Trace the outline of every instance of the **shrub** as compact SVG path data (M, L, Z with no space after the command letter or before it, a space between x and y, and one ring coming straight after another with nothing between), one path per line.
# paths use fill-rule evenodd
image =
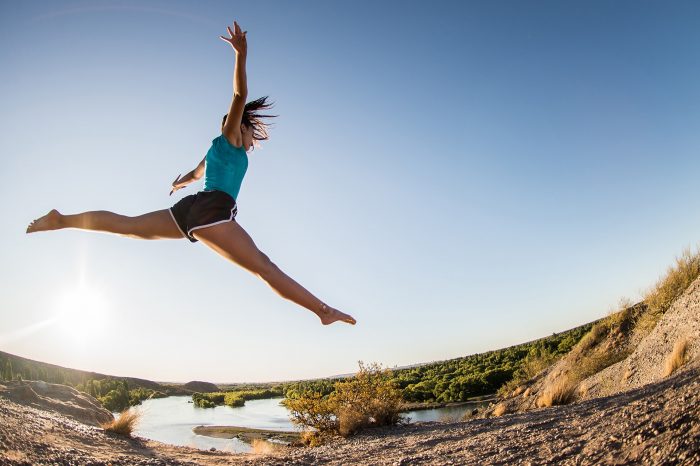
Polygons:
M261 439L253 439L251 444L252 448L252 453L255 455L268 455L273 454L279 451L280 447L268 441Z
M295 398L287 399L285 403L290 412L292 423L315 430L316 434L305 434L304 438L309 443L317 442L329 435L338 435L347 436L369 426L393 425L400 421L400 409L403 402L401 392L391 379L391 371L384 369L378 364L365 365L360 361L358 373L352 378L337 382L332 393L326 396L317 392L302 394Z
M195 406L202 408L213 408L218 404L222 404L225 398L225 394L220 392L204 393L197 393L192 394L192 399Z
M141 414L135 410L130 409L126 409L120 413L119 417L101 425L104 430L108 432L113 432L122 435L130 436L140 420Z
M538 407L549 407L555 405L562 405L571 403L575 399L576 393L576 384L571 381L568 377L561 377L548 385L544 390L542 395L538 398L537 403Z
M290 413L291 421L295 424L312 429L319 432L327 433L336 432L338 429L338 421L336 416L334 403L330 399L317 392L310 392L305 394L300 395L296 398L285 400L285 406L289 409Z
M684 338L676 342L673 351L669 357L666 362L664 374L665 377L670 375L673 373L683 365L685 364L687 356L687 352L689 344L688 340Z

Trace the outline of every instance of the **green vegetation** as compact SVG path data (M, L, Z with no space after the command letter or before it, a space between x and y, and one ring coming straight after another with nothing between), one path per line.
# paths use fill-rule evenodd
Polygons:
M54 383L72 385L83 381L83 377L72 373L70 369L66 369L56 366L36 362L15 356L4 352L0 352L0 379L5 381L14 380L42 380L50 383Z
M532 342L503 349L440 362L432 363L409 368L392 370L391 380L401 392L403 400L407 402L453 402L466 401L474 397L494 393L515 377L516 383L531 376L571 350L585 334L589 332L593 324L588 324ZM344 379L335 378L290 383L284 385L285 398L294 399L312 392L324 398L334 392L336 384Z
M171 387L165 386L147 380L124 378L117 378L95 373L66 368L23 358L8 353L0 352L0 380L41 380L46 382L71 386L98 399L106 409L114 412L121 411L130 406L139 405L143 399L164 397L177 392Z
M159 391L141 387L130 389L127 380L109 379L105 379L99 380L91 379L82 384L78 384L75 388L94 397L100 401L105 408L113 412L120 412L129 407L141 404L142 400L153 398L160 398L168 396L167 394Z
M195 405L202 408L210 408L215 406L224 404L231 407L240 407L244 405L247 400L274 398L281 397L285 394L281 386L277 385L270 388L257 389L253 390L236 390L224 392L202 393L193 393L192 398Z
M400 408L403 403L401 392L393 379L391 371L376 364L365 365L360 361L358 373L353 377L335 383L333 391L327 397L312 391L285 400L285 404L290 411L292 422L308 429L301 438L310 445L315 445L332 435L349 436L369 426L393 425L400 421Z

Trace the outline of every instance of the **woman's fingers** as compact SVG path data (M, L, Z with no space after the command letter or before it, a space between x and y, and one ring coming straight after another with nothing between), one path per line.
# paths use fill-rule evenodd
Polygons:
M236 21L234 21L233 31L230 26L226 26L230 37L219 36L221 39L230 43L237 39L241 39L245 40L246 35L248 31L242 31L240 27Z

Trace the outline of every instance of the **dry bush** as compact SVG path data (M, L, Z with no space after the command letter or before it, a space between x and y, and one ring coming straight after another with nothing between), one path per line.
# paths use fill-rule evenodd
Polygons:
M323 444L326 440L329 435L327 434L325 435L318 431L306 430L301 432L300 439L301 443L310 447L315 447Z
M675 372L678 369L685 364L687 357L689 343L688 339L684 338L678 341L677 341L671 354L667 360L665 366L664 377L668 376Z
M531 395L532 391L531 387L529 387L523 392L522 397L525 398L529 397Z
M494 409L492 413L493 417L499 417L507 413L507 408L505 404L503 403L499 403Z
M544 388L543 393L537 400L537 407L549 407L555 405L562 405L571 403L575 398L577 385L567 377L561 377Z
M523 393L526 389L526 385L520 385L512 392L512 396L515 397Z
M363 410L358 409L354 406L348 406L341 409L338 414L339 425L338 428L338 432L341 436L346 437L355 433L371 424L370 417L363 412Z
M113 432L122 435L130 436L135 429L141 417L141 413L135 410L127 408L127 409L121 412L118 418L106 423L101 424L101 427L108 432Z
M372 425L377 426L398 424L400 417L400 412L403 399L400 391L391 380L391 371L378 364L365 365L360 361L358 373L352 378L335 384L335 391L330 397L335 406L335 412L342 426L338 432L344 436L351 435L362 428Z
M585 398L588 393L589 389L589 386L586 384L580 384L578 388L578 397L581 398Z
M266 455L273 454L279 451L280 447L268 441L261 439L253 439L251 444L252 448L252 453L256 455Z
M306 434L310 442L321 442L330 435L348 436L368 426L392 425L401 421L400 412L403 401L401 392L391 380L391 371L383 368L378 364L365 365L360 361L358 373L353 377L336 383L333 393L326 397L317 393L303 394L296 398L286 400L285 404L289 409L292 422L313 430L314 434Z
M676 258L674 265L668 268L667 272L645 296L644 301L648 307L647 311L641 317L638 323L638 328L645 334L651 332L660 318L669 309L671 305L692 283L700 274L700 250L692 253L690 249L686 249L680 256Z

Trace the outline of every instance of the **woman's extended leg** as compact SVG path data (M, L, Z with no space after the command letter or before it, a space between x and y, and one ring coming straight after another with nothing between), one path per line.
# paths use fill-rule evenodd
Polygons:
M266 282L281 296L294 302L308 309L316 314L325 326L336 321L341 321L352 324L357 323L353 317L325 304L302 286L282 271L263 253L259 250L251 238L237 222L232 221L194 231L193 236L223 257L239 265L257 275Z
M144 239L180 239L184 237L175 223L168 210L161 210L134 217L125 216L106 211L94 211L81 213L73 215L63 215L54 209L44 216L33 221L27 228L27 233L71 228L112 233L133 238Z

